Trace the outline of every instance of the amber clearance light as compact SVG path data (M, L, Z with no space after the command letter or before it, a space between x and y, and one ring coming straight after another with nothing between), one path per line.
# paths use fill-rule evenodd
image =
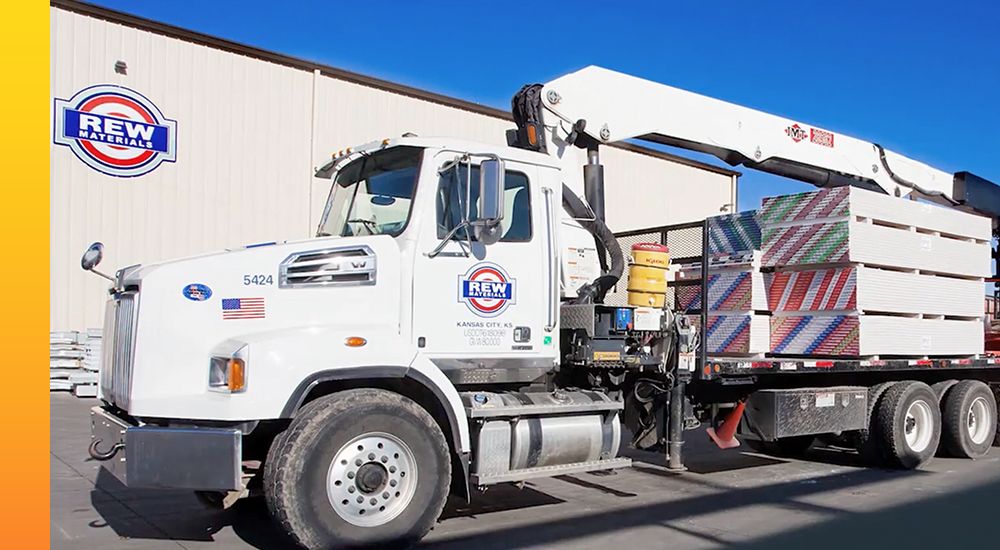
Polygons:
M349 347L359 347L364 346L367 342L365 338L357 336L353 336L345 338L345 345Z
M239 358L230 358L227 367L227 385L230 392L239 392L244 390L246 386L246 379L245 364L243 360Z

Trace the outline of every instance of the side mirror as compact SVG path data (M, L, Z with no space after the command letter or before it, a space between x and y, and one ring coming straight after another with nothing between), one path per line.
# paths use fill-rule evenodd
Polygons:
M103 244L100 242L95 242L86 250L81 259L81 268L87 271L92 271L101 261L103 257Z
M504 181L505 173L503 161L498 159L489 159L483 161L480 166L480 185L479 202L477 210L478 216L475 225L477 240L485 244L492 244L500 240L500 223L503 218L504 202Z

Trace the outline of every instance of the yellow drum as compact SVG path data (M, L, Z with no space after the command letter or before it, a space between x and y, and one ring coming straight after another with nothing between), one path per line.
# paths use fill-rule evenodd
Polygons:
M669 250L667 246L655 243L638 243L632 246L632 265L630 266L628 286L628 301L630 305L641 307L663 307L665 303L665 295L667 288L667 270L669 266Z
M633 265L653 267L665 270L669 267L670 260L668 247L664 245L653 243L637 243L632 246L632 253Z

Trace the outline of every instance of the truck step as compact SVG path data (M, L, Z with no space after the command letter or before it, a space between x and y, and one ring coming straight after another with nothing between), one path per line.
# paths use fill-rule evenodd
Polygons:
M531 479L596 471L626 468L631 466L632 462L630 458L615 458L615 459L591 461L522 469L510 471L498 474L486 475L473 474L471 478L473 483L480 486L490 485L500 483L521 481Z

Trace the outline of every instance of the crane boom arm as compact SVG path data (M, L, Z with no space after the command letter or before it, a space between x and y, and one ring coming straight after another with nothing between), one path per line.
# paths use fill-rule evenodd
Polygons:
M818 127L595 66L591 66L551 81L534 93L545 110L545 126L562 125L568 135L574 128L591 137L590 143L609 143L631 139L639 139L711 154L732 165L739 165L792 178L822 187L850 185L877 190L895 196L912 195L995 218L1000 217L1000 186L966 172L951 174L883 148L878 145Z

